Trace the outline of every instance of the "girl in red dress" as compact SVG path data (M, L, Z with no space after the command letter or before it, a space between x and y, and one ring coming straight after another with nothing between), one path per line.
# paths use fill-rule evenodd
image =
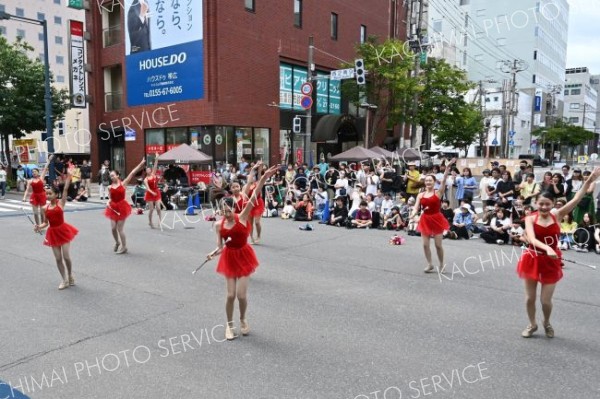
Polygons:
M136 167L124 180L120 181L120 173L114 169L110 174L112 184L109 187L109 201L105 210L104 215L111 220L111 224L112 234L115 241L114 251L118 254L125 254L128 250L126 244L126 237L124 233L124 227L125 221L131 213L131 206L126 199L126 187L134 176L142 169L145 164L145 159L143 159Z
M29 202L32 206L32 210L36 224L40 224L45 221L43 214L43 209L46 205L47 201L47 195L46 195L44 179L48 170L50 163L55 156L51 154L41 174L39 173L39 169L36 168L32 170L33 177L27 183L27 187L23 196L23 202L27 202L27 195L31 188L32 192Z
M55 186L49 187L46 191L46 195L50 202L44 209L45 219L45 223L34 225L34 231L38 232L48 227L44 241L44 245L51 247L53 251L58 269L62 277L62 281L58 288L60 291L75 284L72 272L72 264L70 254L70 243L78 232L76 228L64 222L64 216L63 209L66 203L68 194L68 190L71 180L71 175L67 173L67 177L61 199L58 199L58 190Z
M435 191L434 186L436 182L436 175L427 175L424 180L425 186L424 191L418 194L413 209L412 216L414 219L421 209L423 211L420 217L417 229L421 234L425 256L428 264L424 270L425 274L434 272L434 267L432 263L432 258L430 246L430 238L434 239L439 265L439 272L443 273L445 268L444 259L444 255L442 243L444 231L448 231L450 227L447 220L440 211L441 207L441 200L443 196L446 185L445 185L448 174L457 159L452 159L447 165L439 189Z
M149 225L152 229L156 227L153 224L152 217L155 208L159 218L159 221L162 220L161 215L161 194L160 190L158 186L159 178L156 174L158 163L158 158L159 154L156 152L153 168L146 168L146 177L143 184L147 187L144 198L149 207Z
M250 213L250 239L253 244L257 244L260 240L262 231L261 220L265 207L265 203L260 191L259 189L255 198L255 202ZM264 172L263 168L264 164L259 160L254 166L249 174L248 181L244 189L244 198L251 198L257 188L256 179ZM254 228L255 226L257 235L255 240L253 233L254 233Z
M240 184L237 182L233 182L230 187L232 196L231 197L234 203L232 208L235 214L240 214L242 211L247 201L245 201L246 196L242 193Z
M224 198L221 202L224 218L215 224L217 236L217 248L215 252L208 255L207 259L211 259L218 254L222 253L217 266L217 272L225 276L227 289L226 314L228 322L225 333L228 340L236 338L233 322L233 315L235 299L238 299L240 315L240 330L243 335L247 335L250 329L245 316L247 307L247 292L249 281L249 277L259 265L254 251L247 241L249 234L249 217L258 192L260 192L266 180L275 173L278 167L274 166L266 171L259 181L253 194L239 215L234 212L235 204L233 197Z
M525 218L526 236L529 243L528 249L524 251L517 265L517 272L520 277L525 280L526 308L530 324L522 333L523 338L530 338L538 328L536 320L536 307L537 285L541 284L540 300L542 304L542 310L544 318L543 324L547 338L554 338L554 331L550 323L550 318L552 310L552 299L556 284L563 276L562 270L561 253L559 248L560 222L565 215L570 213L584 196L592 182L600 177L600 167L597 167L587 181L583 184L583 188L579 190L573 199L559 209L553 209L555 202L553 193L544 192L538 195L536 203L538 211Z

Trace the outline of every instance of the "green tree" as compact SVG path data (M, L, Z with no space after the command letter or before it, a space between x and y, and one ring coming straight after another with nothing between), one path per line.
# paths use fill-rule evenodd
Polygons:
M581 126L577 126L569 123L568 121L559 119L549 128L539 128L530 133L534 136L539 137L546 143L557 143L560 150L564 145L568 148L570 157L573 158L573 153L579 145L583 145L588 141L594 139L595 133L587 130Z
M19 40L11 45L4 37L0 37L0 134L7 152L7 158L10 162L8 155L8 143L9 135L17 139L35 131L46 131L45 116L45 84L44 64L33 57L33 48L26 43ZM54 121L62 118L69 107L69 96L67 91L63 89L59 90L51 86L52 105ZM51 82L53 81L51 72Z
M483 123L484 119L477 106L473 104L466 103L462 98L457 98L454 103L449 103L443 112L436 119L433 132L437 142L442 145L464 150L466 155L470 146L478 136L483 128Z
M357 58L362 58L365 64L365 68L368 72L368 84L359 87L354 80L346 80L342 85L342 94L357 106L364 102L377 105L378 109L374 113L370 130L375 131L385 120L387 129L404 122L410 122L411 118L407 111L407 107L412 99L412 95L420 90L417 80L410 77L410 72L414 64L414 55L408 48L406 43L395 39L389 39L382 43L378 43L378 37L370 36L367 41L357 47ZM343 68L350 68L355 65L345 64ZM369 135L372 139L374 134Z
M446 133L453 122L462 127L470 127L474 120L473 107L464 101L464 95L471 89L475 87L474 83L467 81L466 72L449 64L444 59L429 58L426 64L422 66L422 71L417 78L422 89L419 95L416 118L417 123L422 127L422 141L426 149L430 148L432 135L436 137L441 136L447 141ZM461 132L457 138L457 142L463 143L472 133L469 129L469 132ZM483 125L481 125L475 133L469 145L475 140L477 133L481 132ZM455 120L461 117L468 118L464 120ZM457 148L465 148L464 143ZM451 118L450 122L444 119Z

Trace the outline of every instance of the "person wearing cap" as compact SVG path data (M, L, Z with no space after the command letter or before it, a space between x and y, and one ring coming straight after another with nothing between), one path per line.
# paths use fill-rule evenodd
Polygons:
M420 173L416 168L415 163L411 162L408 165L408 170L405 176L405 180L407 184L406 192L409 197L416 197L419 193L421 185Z
M491 173L490 169L484 169L482 172L483 176L480 181L479 188L480 197L481 201L485 204L489 197L488 193L486 189L490 184L491 180Z
M455 214L452 226L450 228L450 238L457 239L463 238L468 240L472 236L473 218L471 212L471 207L468 203L463 203L460 207L460 211Z

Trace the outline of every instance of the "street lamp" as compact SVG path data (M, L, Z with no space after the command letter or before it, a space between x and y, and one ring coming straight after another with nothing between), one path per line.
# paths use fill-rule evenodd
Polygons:
M365 102L360 104L360 108L368 110L366 112L366 116L365 137L365 148L369 148L369 123L370 111L378 108L378 106L374 104L370 104Z
M50 85L49 58L49 50L48 41L47 22L45 19L41 21L24 17L17 16L4 12L0 12L0 20L8 20L10 19L21 22L39 25L43 26L44 46L44 62L45 84L45 93L44 97L45 103L46 139L49 153L50 154L54 153L53 129L52 122L52 103ZM49 169L51 183L55 177L54 166L53 168L52 162Z

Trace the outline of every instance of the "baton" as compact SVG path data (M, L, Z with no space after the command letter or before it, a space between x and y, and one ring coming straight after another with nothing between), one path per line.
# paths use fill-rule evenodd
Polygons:
M20 208L23 213L29 220L32 224L32 225L36 226L36 225L29 215L29 214L26 213L23 207ZM39 234L42 235L43 235L42 231L38 231Z
M106 205L106 206L116 214L119 216L121 215L120 212L117 211L110 206L108 202Z
M204 262L193 271L192 274L196 274L196 272L200 270L205 264L211 260L207 258ZM214 256L219 249L220 248L217 248L211 252L208 256ZM231 237L230 237L225 241L224 245L231 241Z
M563 258L557 258L565 262L567 262L571 263L588 267L592 269L597 270L597 267L595 266L580 262L562 257ZM536 254L544 255L548 255L547 254L541 251L533 249L535 250L533 251L537 253Z

